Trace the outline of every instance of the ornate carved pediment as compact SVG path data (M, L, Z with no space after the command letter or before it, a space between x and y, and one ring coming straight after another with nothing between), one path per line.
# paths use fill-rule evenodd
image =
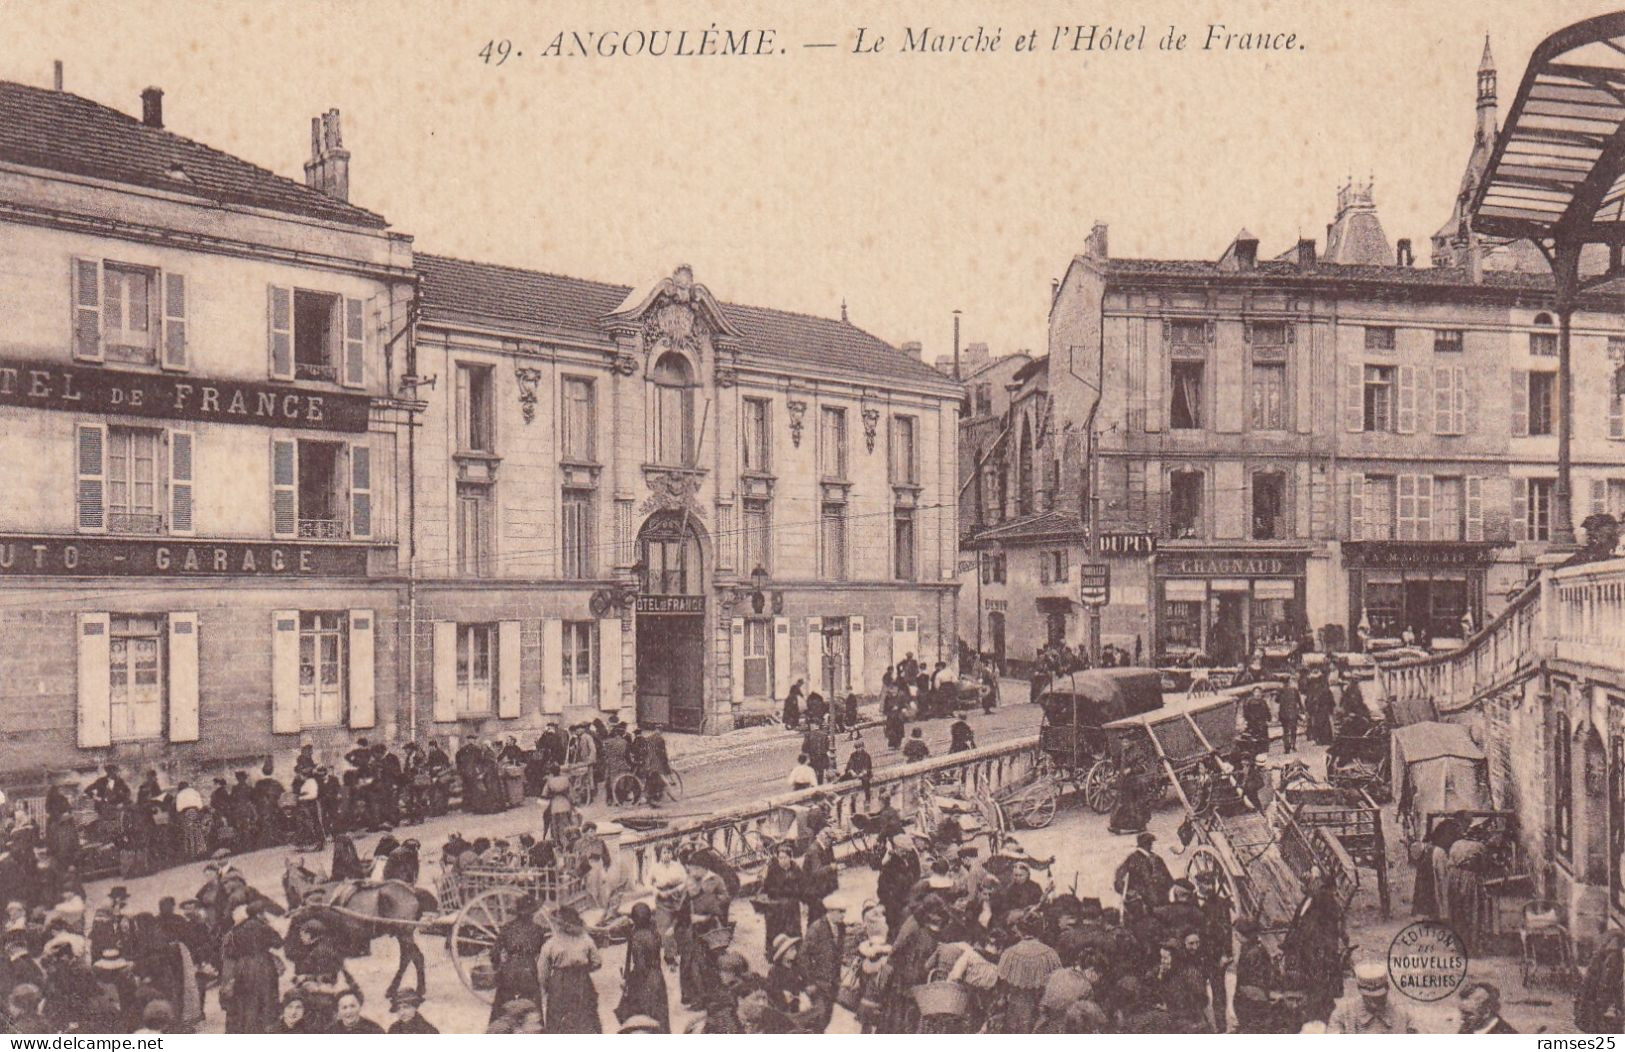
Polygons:
M721 306L704 286L694 281L691 267L680 264L672 274L647 290L633 290L618 309L603 318L604 324L613 331L641 333L645 353L653 353L657 348L668 347L700 357L707 343L720 339L737 339L742 336L722 311Z
M795 447L799 448L804 428L804 418L808 406L806 401L792 398L786 402L792 440Z
M702 483L701 475L689 472L652 469L645 471L645 478L651 492L650 496L639 506L639 513L646 515L658 511L687 509L694 518L702 518L702 510L696 498Z
M523 421L528 425L534 421L538 399L538 388L543 376L541 369L516 365L515 372L519 390L519 399Z

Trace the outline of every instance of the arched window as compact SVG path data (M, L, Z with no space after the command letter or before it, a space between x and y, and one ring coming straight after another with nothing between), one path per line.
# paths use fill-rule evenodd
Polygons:
M650 518L639 535L639 559L643 570L642 592L652 595L691 595L702 594L700 545L692 526L686 527L681 513L664 512Z
M1543 357L1555 357L1558 353L1558 334L1553 330L1543 332L1531 332L1529 336L1529 351L1532 356ZM1540 312L1533 318L1533 325L1549 329L1555 324L1550 313Z
M692 466L695 452L694 429L694 389L692 372L686 360L679 354L668 352L659 358L650 376L655 386L654 411L655 442L654 449L656 463L667 465Z

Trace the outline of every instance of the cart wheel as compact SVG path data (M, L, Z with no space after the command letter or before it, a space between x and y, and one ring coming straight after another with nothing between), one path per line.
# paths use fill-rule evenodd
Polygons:
M1186 877L1194 883L1199 874L1210 874L1216 877L1229 894L1232 902L1236 901L1234 886L1218 855L1212 848L1205 845L1198 845L1192 852L1187 862Z
M641 800L643 793L643 787L641 779L634 773L628 772L617 777L612 786L612 802L616 804L635 804Z
M1107 814L1116 807L1118 792L1118 774L1112 761L1108 759L1103 759L1096 762L1085 777L1083 786L1086 802L1091 809L1098 814Z
M663 777L665 796L672 801L681 801L685 791L682 777L678 771L672 769L665 773Z
M466 988L486 1003L491 1003L495 997L494 974L491 953L503 928L519 915L519 903L526 893L523 889L508 884L489 889L471 900L457 914L447 938L447 946L457 973Z
M1026 807L1020 816L1020 823L1024 828L1035 829L1044 828L1050 825L1056 814L1059 794L1053 782L1047 782L1038 789L1035 796L1029 797Z

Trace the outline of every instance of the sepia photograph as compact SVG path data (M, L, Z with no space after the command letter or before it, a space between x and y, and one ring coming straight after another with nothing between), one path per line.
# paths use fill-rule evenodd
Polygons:
M12 1048L184 1048L204 1035L759 1034L1042 1035L1497 1034L1625 1034L1625 13L1604 0L779 2L0 0L0 1037Z

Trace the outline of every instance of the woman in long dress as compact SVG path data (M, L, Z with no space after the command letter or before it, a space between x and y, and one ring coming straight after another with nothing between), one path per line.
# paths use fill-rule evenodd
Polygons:
M623 976L623 993L615 1015L623 1023L634 1016L647 1016L660 1024L657 1032L670 1033L669 1007L666 983L662 968L662 939L656 927L653 912L647 904L640 902L633 906L631 913L632 932L628 941Z
M543 948L538 961L538 971L545 998L544 1018L546 1033L601 1033L597 994L591 974L601 967L602 960L579 915L573 908L562 906L556 909L550 919L554 933Z
M264 904L256 901L246 905L246 918L228 932L222 943L222 968L220 998L226 1009L226 1033L266 1033L280 1015L278 964L271 951L281 946L282 940L263 918Z
M572 796L572 779L562 772L558 764L549 764L542 786L542 795L546 800L546 808L544 812L544 834L556 843L562 842L564 830L576 824L576 811Z

